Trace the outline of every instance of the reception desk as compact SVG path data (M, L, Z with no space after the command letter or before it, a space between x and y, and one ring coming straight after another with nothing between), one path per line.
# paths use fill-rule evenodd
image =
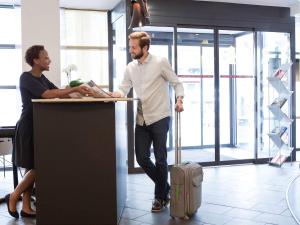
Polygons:
M127 141L126 102L133 100L126 98L107 98L103 99L85 98L83 99L41 99L33 100L34 130L35 163L36 171L37 225L114 225L118 224L126 201L127 151Z

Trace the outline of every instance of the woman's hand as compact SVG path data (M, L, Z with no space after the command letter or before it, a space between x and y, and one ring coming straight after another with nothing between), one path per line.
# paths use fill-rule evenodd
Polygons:
M75 87L76 91L85 96L94 96L94 93L92 89L86 86L83 85Z
M110 92L110 95L115 98L118 98L123 97L121 93L119 92Z

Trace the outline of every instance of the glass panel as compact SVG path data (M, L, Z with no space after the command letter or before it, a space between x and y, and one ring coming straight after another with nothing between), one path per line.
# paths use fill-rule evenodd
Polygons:
M201 109L200 105L201 99L201 79L199 78L200 72L200 62L201 54L199 46L192 46L178 45L178 74L180 78L184 84L185 94L184 105L185 111L181 114L183 122L182 123L182 138L181 140L182 146L190 147L193 146L201 146ZM193 127L193 132L187 132L189 127ZM190 81L188 80L187 76L192 77ZM183 37L183 34L178 34ZM193 77L198 76L197 79Z
M185 161L201 162L214 161L215 154L214 147L214 78L214 46L213 30L207 29L178 28L178 44L177 48L178 52L177 56L178 74L184 85L185 93L184 104L185 110L182 114L182 129L181 133L182 153L182 160Z
M16 123L20 116L21 112L21 104L22 106L20 94L18 89L0 89L0 93L1 105L6 107L1 107L0 114L0 126L15 126Z
M168 59L168 54L169 54L168 50L168 46L164 45L156 45L152 43L151 48L149 50L150 53L157 56L163 57Z
M15 89L6 89L5 85L6 86L18 86L19 80L22 70L22 55L20 47L21 41L21 11L19 6L14 8L0 8L0 25L1 29L0 42L0 97L1 104L0 117L0 126L14 126L19 118L21 111L21 103L19 91Z
M299 142L300 138L299 139L300 135L300 120L298 116L297 115L296 124L296 146L297 150L300 149L300 142L299 144L300 140ZM297 160L298 162L298 159Z
M18 85L20 74L21 76L22 62L22 56L21 49L0 49L0 75L1 73L0 80L0 85ZM12 65L13 62L13 67Z
M107 21L107 12L94 11L88 10L89 11L79 10L61 10L61 44L71 46L108 46Z
M202 84L203 107L202 105L203 111L203 146L210 146L211 149L213 149L215 144L215 119L214 100L215 102L214 93L214 47L210 46L202 46L202 54L201 58L202 62L202 69L203 73Z
M220 158L221 161L238 159L247 159L254 158L254 136L255 132L254 113L255 108L254 99L254 51L253 32L225 30L221 30L219 38L220 86L220 141L221 145Z
M62 69L66 67L71 64L75 64L78 70L72 72L71 80L80 78L84 81L92 80L99 84L104 85L108 85L108 51L103 50L61 50L61 65ZM62 78L61 82L63 86L67 84L67 78L66 74L62 73Z
M300 59L299 61L300 56L298 53L296 56L295 66L296 80L296 88L295 86L296 92L296 148L299 149L300 149L300 104L297 104L298 101L299 103L300 97ZM300 39L300 34L299 37Z
M230 143L230 131L231 133L230 126L230 84L231 78L224 76L230 74L230 69L231 71L235 63L231 61L235 59L229 59L229 55L234 54L235 49L231 46L221 46L220 44L219 53L219 68L220 74L222 74L220 81L220 144L223 145L227 144L228 146ZM221 37L220 36L220 41L222 41Z
M87 10L61 10L61 44L66 47L61 52L61 66L62 70L71 64L75 64L79 71L72 71L72 79L80 78L85 81L91 79L99 84L108 86L108 39L107 16L106 12ZM61 76L61 84L66 86L67 82L66 74L62 73Z
M119 85L123 79L127 61L126 40L124 37L126 35L125 16L121 16L118 20L113 23L113 86L114 84L113 90L117 90Z
M273 122L274 115L270 112L268 107L271 103L270 101L275 98L278 94L273 87L271 87L269 83L267 78L281 65L285 63L290 62L290 35L287 33L263 32L258 32L258 41L257 39L258 46L257 50L258 66L258 86L259 84L258 93L257 107L258 119L258 137L257 141L258 149L258 158L266 158L271 157L276 153L271 151L273 144L270 140L268 134L275 124ZM285 103L284 109L288 115L289 114L287 106L289 105ZM287 79L290 75L290 71L289 74L282 79ZM289 86L288 79L286 85Z
M299 58L300 50L300 40L299 42L300 38L300 17L296 16L298 17L295 17L295 36L296 42L295 40L296 49L296 53L298 53L298 57L296 58Z
M20 45L21 43L21 11L20 7L15 7L17 8L0 8L0 23L1 31L0 40L0 44L7 44Z

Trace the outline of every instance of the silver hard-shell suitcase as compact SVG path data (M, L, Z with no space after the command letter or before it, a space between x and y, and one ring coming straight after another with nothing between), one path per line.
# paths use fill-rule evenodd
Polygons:
M170 212L170 216L173 218L177 217L187 219L193 215L197 211L201 204L203 174L202 167L196 163L181 163L181 124L180 113L176 112L175 119L175 165L171 169L170 173L171 181L171 187Z

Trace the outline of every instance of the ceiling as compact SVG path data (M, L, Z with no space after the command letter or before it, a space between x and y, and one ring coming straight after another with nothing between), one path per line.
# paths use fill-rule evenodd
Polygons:
M121 0L60 0L60 4L62 7L71 8L91 9L104 10L110 10L114 8ZM253 0L249 1L241 0L206 0L205 1L220 2L225 2L241 4L264 5L270 6L291 7L292 15L299 14L300 16L300 0ZM21 0L0 0L0 4L15 4L19 5L21 4ZM194 1L203 1L205 0L193 0ZM152 0L147 0L150 1Z
M109 10L115 7L121 0L60 0L61 4L62 7L75 8L87 8L92 9ZM253 0L249 1L241 0L205 0L205 1L222 2L226 2L242 4L264 5L270 6L274 6L289 7L297 3L299 3L299 0ZM20 4L21 0L0 0L0 4ZM202 1L204 0L193 0L196 1ZM150 1L152 0L147 0Z
M61 7L70 8L90 9L103 10L109 10L114 8L121 0L60 0L60 3ZM0 0L0 4L13 4L20 5L22 0Z

